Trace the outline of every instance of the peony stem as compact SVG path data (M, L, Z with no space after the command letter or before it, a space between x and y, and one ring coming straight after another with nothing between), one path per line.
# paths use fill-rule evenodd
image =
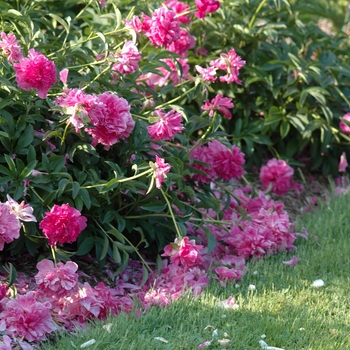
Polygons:
M160 190L168 206L168 208L170 212L171 217L173 221L178 238L181 239L183 237L180 231L174 215L173 211L171 207L171 205L164 191L163 191L161 187Z

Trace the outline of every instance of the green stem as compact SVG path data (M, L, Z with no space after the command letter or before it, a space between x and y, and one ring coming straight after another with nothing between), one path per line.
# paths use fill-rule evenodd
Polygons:
M201 137L202 140L205 140L211 130L212 129L213 129L214 124L216 120L217 112L215 111L211 122L209 126L206 131Z
M120 179L116 179L118 183L119 182L125 182L130 181L145 175L154 171L153 169L148 169L148 170L137 175L135 175L131 177ZM98 185L84 186L80 187L82 188L89 189L89 188L93 188L102 187L107 184L96 184Z
M66 125L66 127L65 127L61 142L61 146L63 146L67 133L68 129L70 125L70 123L69 121Z
M173 99L162 104L157 106L155 109L160 109L165 107L179 100L185 96L190 92L194 90L194 89L198 86L196 85L194 86L190 89L186 91L181 95Z
M56 268L57 264L57 261L55 252L55 248L54 247L50 245L51 250L53 259L54 261L54 265Z
M254 13L254 14L251 19L248 25L248 29L250 30L255 21L257 17L257 16L264 5L266 4L267 0L262 0L260 4Z
M98 79L105 73L111 69L112 65L113 64L109 65L103 70L91 81L82 88L82 90L85 90L87 88L94 82Z
M168 208L170 212L171 217L173 221L178 238L181 239L182 237L182 235L178 227L173 211L171 207L171 205L164 191L163 191L161 187L160 190L168 206Z

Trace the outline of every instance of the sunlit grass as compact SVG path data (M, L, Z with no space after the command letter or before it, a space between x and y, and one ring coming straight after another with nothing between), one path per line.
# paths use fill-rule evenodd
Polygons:
M224 289L214 280L200 298L184 298L163 309L155 307L137 319L135 314L119 316L101 323L96 323L90 328L75 335L61 335L53 345L42 344L42 349L72 349L93 338L97 342L86 349L177 349L196 349L203 341L212 339L213 330L217 328L219 340L227 336L231 341L229 349L241 350L260 349L259 341L262 335L266 335L265 342L272 346L288 349L339 350L350 349L350 303L348 298L350 283L350 207L349 203L350 195L335 198L316 213L304 215L296 225L300 230L304 225L309 233L309 240L299 238L296 244L299 249L290 253L280 254L248 264L249 270L238 287L233 283ZM229 310L217 307L216 303L229 297L233 295L240 307L238 310ZM281 263L290 259L293 254L302 260L292 268ZM322 279L325 283L324 287L314 288L310 285L317 279ZM111 334L101 327L112 322ZM223 349L215 340L209 349ZM247 290L250 284L255 285L256 290ZM168 344L154 338L161 337L168 341Z

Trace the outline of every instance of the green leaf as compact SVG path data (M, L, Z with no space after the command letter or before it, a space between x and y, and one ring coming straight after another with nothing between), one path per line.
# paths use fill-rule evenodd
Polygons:
M282 139L285 138L288 134L290 130L290 124L287 120L283 120L281 124L280 125L280 134Z
M140 286L141 287L146 283L149 277L149 275L147 267L143 264L143 275Z
M129 260L129 254L124 250L122 254L122 265L117 269L113 275L113 277L117 276L118 275L127 267Z
M121 262L121 256L117 245L114 241L112 245L113 249L113 258L116 263L120 264Z
M79 256L81 256L85 255L90 252L93 248L95 244L95 240L94 237L88 237L83 240L83 241L79 246L77 251L75 254Z
M80 184L76 181L74 181L72 185L72 198L75 199L79 193L80 189Z
M103 260L106 256L108 251L109 245L109 241L107 235L104 235L104 241L102 251L100 256L98 257L100 261Z
M113 228L111 229L105 232L107 232L107 233L112 235L118 239L122 244L125 244L125 238L123 234L115 228Z
M157 202L153 202L145 205L139 206L144 210L154 212L160 212L164 211L167 206L165 203Z

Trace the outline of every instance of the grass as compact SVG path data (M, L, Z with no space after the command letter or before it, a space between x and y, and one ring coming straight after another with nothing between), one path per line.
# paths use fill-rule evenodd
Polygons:
M285 349L340 350L350 349L350 304L348 295L350 283L350 236L349 195L343 195L335 198L314 214L307 213L296 223L299 229L305 226L309 233L309 240L298 238L296 244L298 248L295 252L276 255L256 262L248 263L249 269L238 288L234 283L224 288L214 281L210 285L203 295L197 298L182 298L164 309L154 307L137 320L134 314L122 315L106 321L93 323L88 330L79 332L75 335L60 334L54 344L42 343L42 349L51 350L80 348L81 344L93 338L97 342L86 349L165 350L198 349L198 345L206 340L210 340L214 329L218 329L218 339L228 337L231 341L229 349L239 350L260 349L261 335L266 334L265 342L272 346ZM219 308L216 304L232 295L241 307L237 310ZM302 259L295 267L285 266L282 261L289 260L293 254ZM325 283L325 287L315 288L310 286L315 279L322 279ZM216 341L211 344L210 349L223 349ZM102 326L112 322L111 333L107 332ZM255 284L256 290L248 290L249 284ZM165 338L169 343L158 341L155 337Z

